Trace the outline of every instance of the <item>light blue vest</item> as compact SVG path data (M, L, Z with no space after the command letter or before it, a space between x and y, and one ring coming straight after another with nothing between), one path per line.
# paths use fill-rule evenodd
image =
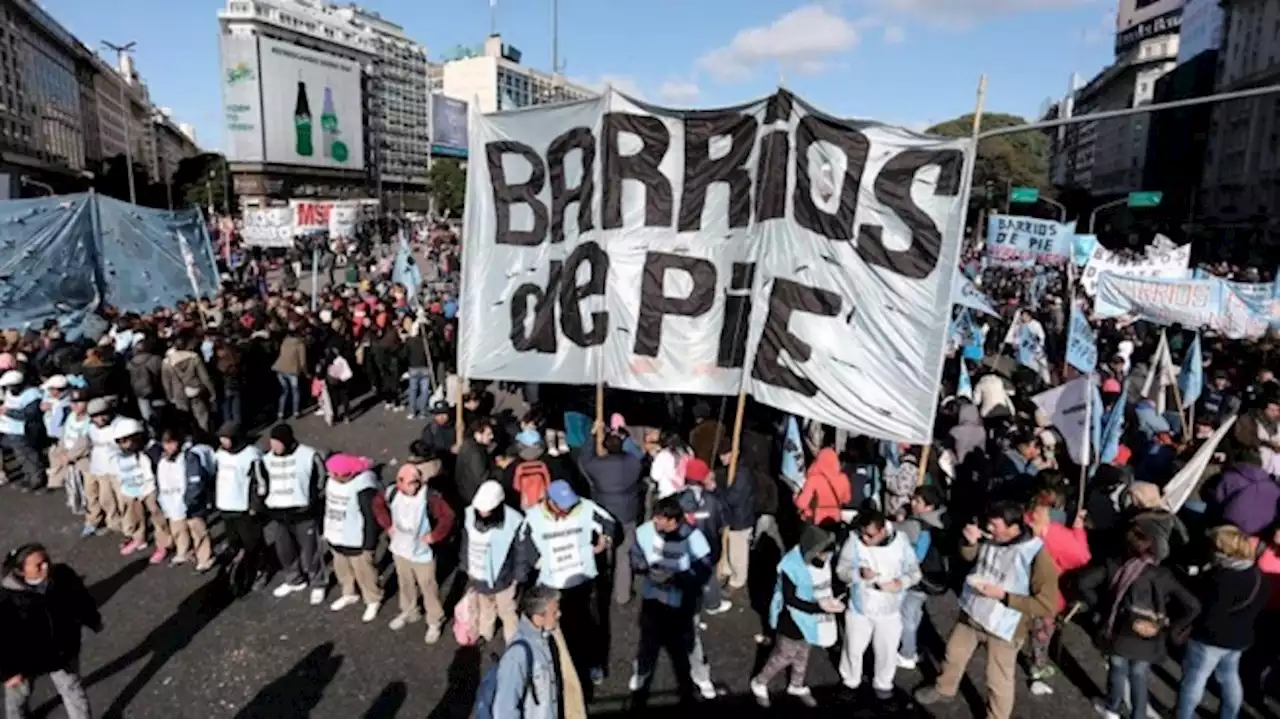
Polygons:
M309 507L310 501L311 475L317 454L315 450L305 445L299 444L292 454L281 456L270 453L266 454L263 461L268 479L268 492L264 502L267 507L273 509L297 509Z
M827 647L834 645L834 638L837 634L833 627L827 638L833 641L828 641L820 636L819 622L834 622L835 618L828 614L818 615L801 611L785 606L782 590L782 576L786 576L794 586L798 598L804 601L816 603L818 599L818 589L815 585L813 573L805 562L800 548L796 546L785 555L778 566L778 576L770 605L769 621L772 628L777 629L781 613L784 608L788 611L790 617L800 631L806 642L814 646ZM823 596L831 597L831 562L829 561L825 569L826 585Z
M389 549L394 556L416 563L428 563L434 560L434 554L431 546L424 538L432 532L429 511L428 490L424 487L420 488L417 494L411 496L400 493L394 485L387 489L389 499L388 506L392 521Z
M50 406L44 413L44 424L47 436L53 439L61 439L65 424L70 416L70 402L68 398L62 397L52 402Z
M365 519L357 498L363 490L376 487L377 483L372 472L367 471L346 482L339 482L330 478L325 487L325 513L323 527L323 536L333 546L357 550L363 546L364 540Z
M677 539L667 538L657 531L651 520L637 528L635 540L648 565L669 571L673 576L687 572L692 568L694 560L703 558L710 554L710 548L704 534L695 528L683 538ZM665 585L656 588L646 576L642 589L642 596L647 599L654 599L670 606L679 607L683 602L683 591L678 587Z
M0 413L0 434L12 436L21 436L26 434L26 426L24 421L19 415L33 403L39 403L41 396L41 391L35 387L30 387L17 394L6 394L3 404L3 413Z
M78 417L73 414L68 414L61 428L60 433L61 443L64 448L71 448L83 438L87 436L92 425L91 420L88 415L82 417Z
M1038 538L1032 538L1009 545L998 545L985 543L980 547L976 563L968 577L979 578L998 585L1010 594L1029 595L1031 568L1035 557L1043 547L1043 542ZM1022 613L996 600L981 595L966 581L960 597L960 608L976 624L990 633L1007 641L1012 641L1022 617Z
M511 506L504 507L504 516L502 525L483 531L477 528L477 511L469 505L464 511L467 545L466 570L469 577L487 586L494 586L497 582L503 566L514 543L517 532L524 519L523 515Z
M582 498L569 514L562 518L553 517L543 505L531 508L526 516L527 534L537 550L540 559L539 584L558 589L569 589L594 579L598 574L593 547L594 503Z
M231 512L247 512L249 508L249 496L251 489L253 468L261 459L261 452L250 444L234 454L224 449L218 449L215 454L216 473L215 478L215 505L219 510Z
M155 492L157 487L156 476L149 457L143 451L138 453L120 454L116 461L121 493L132 499L141 499Z

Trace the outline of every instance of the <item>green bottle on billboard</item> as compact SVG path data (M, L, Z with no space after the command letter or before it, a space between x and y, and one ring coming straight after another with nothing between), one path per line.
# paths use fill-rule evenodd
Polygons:
M306 90L306 83L299 78L295 108L294 120L295 130L295 149L298 156L309 157L314 154L312 134L312 117Z
M337 113L334 106L332 88L325 86L321 119L323 155L340 163L345 163L348 158L348 151L346 145L339 139L341 135Z

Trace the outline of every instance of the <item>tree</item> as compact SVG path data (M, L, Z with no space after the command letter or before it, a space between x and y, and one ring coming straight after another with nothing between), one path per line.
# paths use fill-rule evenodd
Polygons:
M1008 187L1035 187L1047 192L1050 188L1048 175L1049 155L1049 140L1043 132L1032 130L993 137L980 141L974 173L972 202L981 205L1003 205ZM928 128L927 133L958 138L972 136L973 114L967 114ZM1020 116L997 113L983 114L980 129L984 131L1026 124L1026 120Z
M202 153L179 162L173 177L173 189L175 206L189 207L193 205L204 209L211 204L216 212L223 212L229 207L234 209L237 205L225 157L217 153Z
M449 217L461 218L465 202L466 186L466 174L461 161L453 158L438 158L433 161L431 169L428 174L429 190L434 198L437 212L443 216L447 211Z
M101 171L94 176L93 189L103 195L126 202L130 201L129 179L127 158L123 153L103 160ZM133 167L134 192L139 205L158 207L164 205L156 205L149 201L154 199L153 193L149 192L149 178L145 166L135 160Z

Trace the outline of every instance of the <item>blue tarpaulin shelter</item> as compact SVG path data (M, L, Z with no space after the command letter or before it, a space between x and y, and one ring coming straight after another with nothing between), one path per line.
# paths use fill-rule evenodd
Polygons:
M125 311L144 312L194 296L210 296L218 287L218 276L208 231L199 210L173 212L150 209L91 193L0 202L0 327L34 327L53 317L68 331L76 330L86 315L107 304Z

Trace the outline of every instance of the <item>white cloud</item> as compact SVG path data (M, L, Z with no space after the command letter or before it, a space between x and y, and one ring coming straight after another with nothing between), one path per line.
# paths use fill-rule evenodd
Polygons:
M722 82L743 82L751 78L756 66L774 62L785 70L805 74L814 74L826 70L830 57L849 50L859 42L859 33L854 23L829 11L820 5L809 4L788 12L769 25L740 30L729 44L706 53L696 61L696 67Z
M1086 28L1082 33L1081 38L1082 43L1088 45L1098 44L1106 41L1115 36L1116 30L1116 14L1114 9L1103 13L1098 24L1094 26Z
M645 94L640 87L632 78L622 75L602 74L594 81L581 81L577 83L602 93L611 87L615 90L636 99L645 100Z
M964 26L996 16L1031 11L1073 7L1092 3L1096 0L866 0L867 4L881 12L898 15L908 15L933 24Z
M672 79L662 83L658 90L658 96L662 101L675 105L689 104L697 100L700 95L700 89L694 82Z
M901 26L895 25L889 25L884 28L883 35L884 42L887 44L898 44L904 42L905 38L905 31Z

